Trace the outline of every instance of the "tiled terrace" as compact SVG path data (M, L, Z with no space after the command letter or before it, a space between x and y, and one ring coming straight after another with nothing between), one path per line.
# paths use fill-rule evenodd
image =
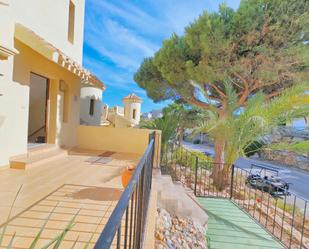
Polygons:
M92 247L102 229L106 223L122 192L120 173L128 165L137 164L140 156L136 154L116 153L101 151L92 151L78 150L68 155L64 155L31 168L25 170L7 169L0 170L0 225L6 221L10 208L16 194L21 186L20 192L14 206L9 224L6 231L3 246L7 245L12 235L16 232L16 236L14 240L14 248L28 248L47 218L49 219L43 232L39 244L44 245L61 233L75 214L77 214L74 227L67 234L61 248L70 248L77 241L76 248L80 248L90 241Z

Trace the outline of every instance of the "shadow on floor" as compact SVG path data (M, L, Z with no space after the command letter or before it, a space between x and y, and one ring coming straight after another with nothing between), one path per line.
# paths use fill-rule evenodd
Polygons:
M92 187L87 187L89 188L82 189L76 192L72 193L69 197L73 198L74 199L86 199L98 201L117 201L120 199L122 192L122 190L113 188Z

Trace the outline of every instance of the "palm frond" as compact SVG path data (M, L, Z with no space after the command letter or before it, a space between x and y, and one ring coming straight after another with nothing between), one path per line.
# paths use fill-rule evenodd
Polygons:
M41 226L40 230L33 241L32 242L29 248L30 249L34 249L38 242L47 224L50 219L51 215L53 214L55 210L58 206L58 202L53 208L51 212L49 214L44 221L43 225Z
M11 238L9 243L7 247L7 249L12 249L14 238L15 240L16 232L14 232L13 236Z
M75 225L74 222L76 218L80 211L79 209L76 214L73 217L68 223L64 230L57 236L49 242L44 246L40 249L46 249L50 247L50 246L54 244L53 249L58 249L63 241L66 235L73 227Z
M284 120L290 120L294 118L308 116L309 114L309 95L305 92L309 90L309 84L298 84L296 86L286 90L275 98L269 101L263 93L257 93L248 100L247 104L243 110L239 110L237 114L231 113L224 118L220 118L212 113L212 114L208 116L208 120L204 122L202 126L197 128L195 132L207 132L210 137L214 140L222 140L226 141L225 158L226 162L233 163L239 156L243 156L248 145L257 140L261 139L261 137L269 133L272 129L280 124ZM227 83L226 90L231 97L231 108L228 110L232 111L234 102L233 91Z

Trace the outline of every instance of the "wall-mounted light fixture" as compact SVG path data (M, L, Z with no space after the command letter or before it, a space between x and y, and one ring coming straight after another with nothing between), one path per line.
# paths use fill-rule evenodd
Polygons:
M64 80L60 80L59 83L59 91L60 91L64 92L66 89L66 84Z

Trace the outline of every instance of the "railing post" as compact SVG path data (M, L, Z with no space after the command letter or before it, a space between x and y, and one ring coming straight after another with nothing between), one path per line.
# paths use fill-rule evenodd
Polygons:
M153 138L154 142L153 140L153 145L151 153L151 159L150 157L151 162L150 177L151 178L150 183L150 189L152 186L152 175L154 166L155 156L154 158L156 151L155 143L156 141L156 135L155 131L149 135L149 144ZM160 168L160 165L158 165L158 168Z
M233 195L233 188L234 174L234 169L235 167L233 163L232 166L231 178L230 191L230 199L232 199Z
M144 176L145 168L143 168L141 173L138 186L137 201L137 214L136 227L135 248L141 248L141 245L143 233L142 228L143 230L143 223L142 225L143 219L142 220L143 214L143 207L144 189Z
M198 167L198 158L196 155L195 166L195 173L194 188L194 194L196 197L197 192L196 194L197 188L197 181Z

